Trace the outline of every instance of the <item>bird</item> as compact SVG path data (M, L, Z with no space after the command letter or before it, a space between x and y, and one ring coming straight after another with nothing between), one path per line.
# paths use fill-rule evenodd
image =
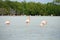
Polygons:
M26 18L26 23L30 23L30 16L28 16L27 20Z
M45 21L44 19L42 22L41 20L40 26L42 27L46 25L47 23L46 19Z
M6 23L4 24L10 24L10 21L8 20L4 22Z

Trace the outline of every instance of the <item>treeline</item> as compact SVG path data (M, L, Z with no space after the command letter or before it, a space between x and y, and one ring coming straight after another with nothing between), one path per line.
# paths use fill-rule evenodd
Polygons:
M43 4L39 2L25 2L27 1L20 2L7 0L2 1L4 0L0 0L0 15L37 15L48 16L49 15L60 16L60 5L57 5L52 2L51 3Z

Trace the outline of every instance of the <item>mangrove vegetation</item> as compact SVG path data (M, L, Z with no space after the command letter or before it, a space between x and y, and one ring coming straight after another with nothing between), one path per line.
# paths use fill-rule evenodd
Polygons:
M60 5L53 4L55 3L53 2L48 3L44 4L39 2L28 2L24 1L20 2L16 1L4 0L0 0L0 15L30 15L34 16L37 15L48 16L52 15L56 16L60 16ZM59 1L58 0L58 2L59 2Z

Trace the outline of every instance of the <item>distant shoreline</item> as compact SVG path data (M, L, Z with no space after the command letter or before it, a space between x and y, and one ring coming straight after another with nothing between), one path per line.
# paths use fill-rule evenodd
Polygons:
M1 16L33 16L31 15L0 15ZM34 15L37 16L39 15ZM40 14L39 16L41 16Z

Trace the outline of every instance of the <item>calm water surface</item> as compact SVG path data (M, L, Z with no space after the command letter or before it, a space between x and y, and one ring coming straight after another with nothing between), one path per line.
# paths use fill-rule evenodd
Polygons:
M0 16L0 40L60 40L60 16L50 16L52 17L48 16L30 16L30 24L26 24L25 21L27 17L28 16ZM45 27L40 27L40 25L39 25L42 20L46 20L48 22L47 25L43 26ZM8 25L5 24L5 20L6 21L9 20L10 22L10 24Z

